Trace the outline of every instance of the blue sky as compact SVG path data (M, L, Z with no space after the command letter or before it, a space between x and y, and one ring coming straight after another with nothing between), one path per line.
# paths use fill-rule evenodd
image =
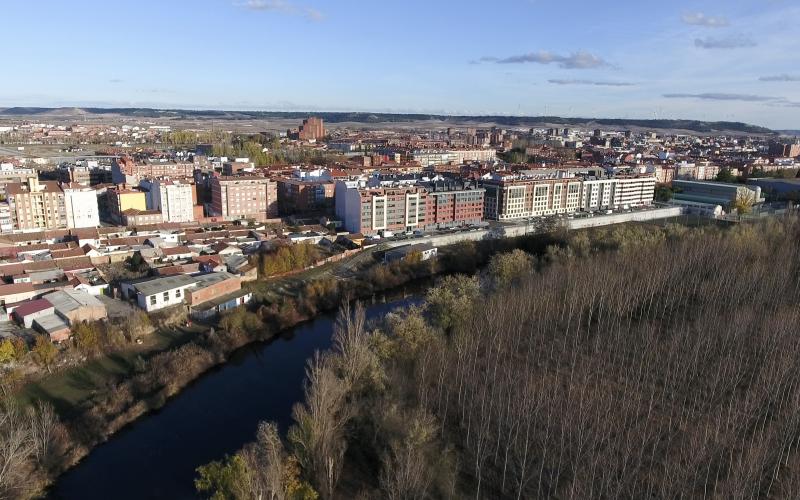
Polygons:
M558 2L551 0L375 0L116 0L3 0L0 4L4 45L0 106L141 106L231 109L427 112L455 114L497 114L640 118L679 118L744 121L777 128L800 128L800 3L796 0L729 0L689 1L623 0Z

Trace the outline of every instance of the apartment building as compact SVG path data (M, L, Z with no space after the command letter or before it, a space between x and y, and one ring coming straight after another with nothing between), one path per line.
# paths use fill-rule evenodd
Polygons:
M534 217L573 213L579 211L591 211L634 207L652 204L656 181L654 176L646 175L632 175L609 178L580 177L526 178L512 177L487 179L482 182L482 187L486 190L484 206L484 217L489 220L507 221Z
M341 180L337 186L336 211L348 231L368 235L373 235L383 231L395 232L413 230L426 230L470 224L481 222L483 218L483 189L443 184L427 186L418 185L368 188L349 185Z
M496 150L492 149L454 149L452 150L416 150L411 153L412 160L417 162L424 167L454 163L459 164L476 161L481 162L496 161Z
M110 166L101 166L97 160L86 160L73 163L63 163L59 165L57 172L59 179L62 183L76 183L89 186L112 183L112 171Z
M147 197L144 191L129 189L123 185L107 189L107 204L109 216L114 223L123 224L123 213L132 210L138 212L147 212Z
M471 186L466 186L462 183L436 182L431 184L427 190L425 220L425 229L434 229L460 226L470 224L477 224L483 221L484 215L484 189Z
M768 153L770 156L786 158L800 157L800 142L796 142L789 144L776 141L769 141L768 146Z
M142 184L148 191L148 210L161 212L163 222L190 222L194 220L194 206L196 202L196 196L194 185L184 181L167 179L143 182Z
M299 128L298 135L299 140L308 141L315 140L313 141L322 140L325 136L325 131L323 119L315 117L311 117L304 120L302 124Z
M66 221L66 226L71 229L76 228L85 228L96 227L100 226L98 201L96 191L92 188L75 183L63 185L64 198Z
M334 206L334 199L335 183L330 180L279 178L277 181L278 203L281 214L288 215L319 211L328 211Z
M188 178L192 178L194 174L195 166L192 162L178 162L170 160L152 160L136 161L128 157L123 157L114 160L112 163L112 181L117 184L125 184L138 185L141 180L148 178L159 178L166 177L175 179Z
M57 182L51 181L40 182L37 178L33 177L28 179L27 183L21 183L7 184L6 189L7 200L14 228L20 230L53 229L65 228L67 224L64 192Z
M221 217L226 220L245 219L254 219L260 222L278 216L277 184L268 178L249 176L240 177L214 177L211 181L211 192L212 196L211 209L212 216Z
M613 198L613 208L629 208L652 204L654 197L656 180L655 177L649 176L632 175L630 176L615 176L613 180L615 181L615 186Z
M580 206L582 187L580 178L551 178L533 179L499 178L483 180L482 186L485 190L484 215L486 219L499 221L520 219L530 217L576 212Z
M21 184L26 184L30 178L37 178L37 174L35 170L31 168L21 168L12 163L0 163L0 194L5 193L7 184L23 183Z

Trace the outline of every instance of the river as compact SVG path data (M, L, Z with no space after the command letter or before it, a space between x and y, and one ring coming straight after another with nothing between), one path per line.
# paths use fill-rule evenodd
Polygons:
M235 452L244 444L254 439L258 422L264 420L275 421L283 434L291 423L291 407L302 399L306 362L316 351L330 348L335 314L326 314L292 329L272 341L250 345L235 352L227 363L206 373L157 411L136 421L93 450L84 460L60 477L48 494L49 499L89 500L162 498L167 499L198 499L193 486L196 467ZM397 292L367 303L366 311L368 319L380 318L392 309L421 302L416 295Z

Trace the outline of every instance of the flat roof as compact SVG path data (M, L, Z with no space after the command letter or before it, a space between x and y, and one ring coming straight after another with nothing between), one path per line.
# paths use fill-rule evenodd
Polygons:
M57 311L72 311L84 307L105 307L98 299L84 291L69 289L64 289L47 294L43 298L50 302Z
M155 295L175 289L196 285L200 288L204 288L235 277L234 275L226 272L210 273L197 276L183 275L175 275L159 277L146 281L135 284L134 286L138 293L147 296Z
M51 314L35 319L33 323L39 326L39 328L49 334L60 331L65 329L69 329L69 325L65 321L55 314Z
M194 285L198 281L195 277L187 275L174 275L172 276L158 277L145 281L133 284L138 293L147 296L154 295L178 288Z

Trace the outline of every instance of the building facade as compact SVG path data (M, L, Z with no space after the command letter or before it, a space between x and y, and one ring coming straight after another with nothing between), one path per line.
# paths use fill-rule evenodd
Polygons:
M608 178L580 177L524 178L510 177L484 180L481 185L486 191L484 206L484 215L487 220L509 221L535 217L574 213L580 211L591 211L637 207L653 204L656 178L650 175L633 175Z
M267 178L244 176L242 177L214 177L211 181L211 215L229 220L244 219L254 219L258 221L263 221L278 216L278 203L275 182Z
M112 164L112 181L117 184L125 184L138 185L140 181L146 178L156 178L167 177L176 179L187 178L192 178L194 174L195 164L188 162L184 162L149 160L138 162L128 157L124 157L113 160Z
M63 187L64 194L66 222L67 227L71 229L76 228L83 228L98 227L100 223L98 203L96 191L92 188L75 184L68 184Z
M152 183L150 191L150 196L151 204L148 209L160 211L164 222L190 222L194 220L194 185L176 180L157 180Z
M281 178L276 180L280 213L285 215L300 214L305 212L328 211L333 208L334 202L335 183L329 180L308 180Z
M20 230L53 229L65 228L67 224L64 192L55 180L40 182L34 177L28 179L27 183L10 184L6 186L7 200L14 228Z
M484 189L470 188L456 188L451 186L427 187L418 185L371 188L350 186L341 180L337 185L336 212L349 232L373 235L383 232L397 232L417 230L427 230L478 223L483 220Z
M309 141L314 140L314 141L321 140L325 137L324 121L320 118L315 117L311 117L304 120L298 131L298 136L299 140Z
M459 164L466 162L488 162L496 160L496 149L454 149L452 150L416 150L411 153L412 160L417 162L424 167L454 163Z
M147 197L144 191L128 189L123 186L107 189L107 204L108 212L112 221L118 224L123 224L123 213L131 210L139 212L147 212Z

